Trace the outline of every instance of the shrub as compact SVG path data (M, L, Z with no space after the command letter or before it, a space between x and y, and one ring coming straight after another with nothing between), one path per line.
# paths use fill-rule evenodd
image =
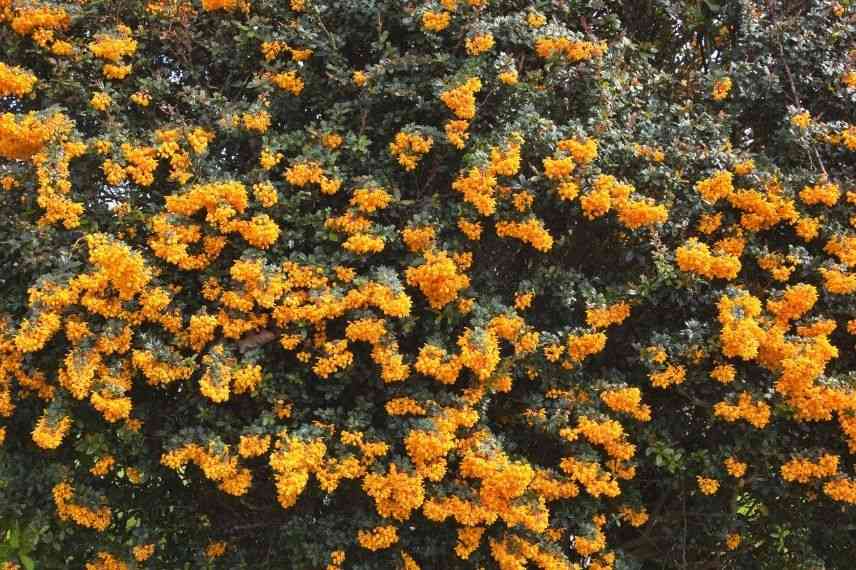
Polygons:
M0 524L6 568L355 568L844 568L853 559L856 429L856 302L856 130L856 16L851 2L499 1L170 0L49 3L0 0L0 242Z

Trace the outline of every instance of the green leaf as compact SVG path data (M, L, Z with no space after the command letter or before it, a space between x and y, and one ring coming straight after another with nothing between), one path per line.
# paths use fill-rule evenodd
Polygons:
M17 550L20 545L20 523L16 520L14 524L8 533L8 543L10 547Z

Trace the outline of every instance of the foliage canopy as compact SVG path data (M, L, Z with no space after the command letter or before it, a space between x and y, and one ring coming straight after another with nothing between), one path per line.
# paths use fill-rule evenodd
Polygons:
M855 556L856 300L856 5L850 1L500 0L287 0L81 0L73 3L0 0L0 524L3 568L501 568L846 568Z

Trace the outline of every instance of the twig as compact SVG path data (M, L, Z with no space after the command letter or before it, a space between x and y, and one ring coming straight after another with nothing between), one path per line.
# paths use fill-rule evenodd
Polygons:
M682 479L681 492L683 520L683 530L681 542L682 542L682 568L686 569L688 568L687 559L687 524L686 501L685 482L683 478Z
M314 14L319 24L322 29L327 35L330 41L331 46L333 51L337 50L335 37L327 28L324 24L323 20L317 7L313 3Z
M796 107L801 109L802 106L795 82L785 55L784 47L781 38L781 28L777 26L777 22L773 20L773 25L777 28L774 33L783 65L785 70L791 91ZM828 178L828 173L817 149L810 141L809 146L814 153L818 161L821 170L825 178ZM769 1L768 3L768 11L769 9Z

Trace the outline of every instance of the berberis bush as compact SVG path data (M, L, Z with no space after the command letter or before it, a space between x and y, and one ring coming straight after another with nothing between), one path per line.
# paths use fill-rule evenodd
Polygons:
M849 568L856 554L856 352L856 3L843 0L692 1L354 0L0 0L0 558L6 568L173 568L416 569Z

